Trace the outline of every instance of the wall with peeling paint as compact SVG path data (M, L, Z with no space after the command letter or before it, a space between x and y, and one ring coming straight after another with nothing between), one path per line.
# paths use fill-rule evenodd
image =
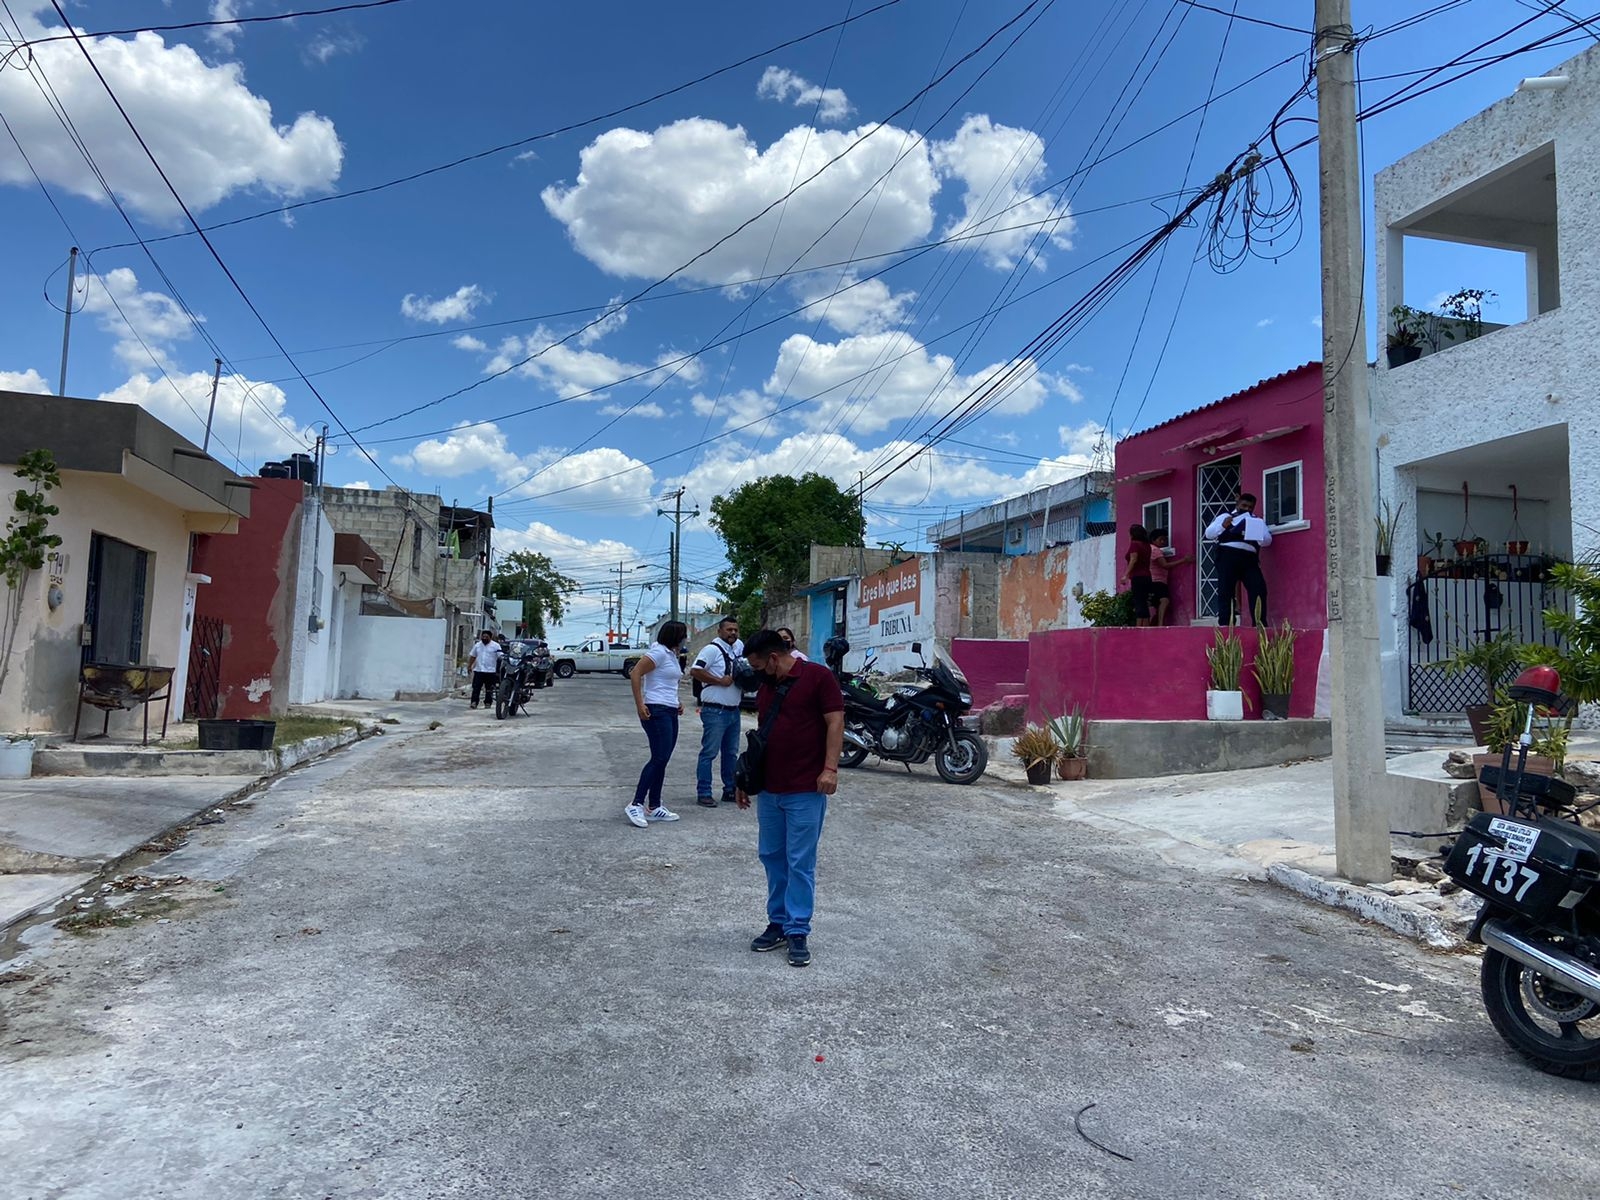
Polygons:
M999 570L997 636L1003 639L1025 638L1037 631L1087 627L1078 600L1084 595L1103 590L1114 590L1116 582L1115 537L1107 536L1078 541L1037 554L1005 558Z

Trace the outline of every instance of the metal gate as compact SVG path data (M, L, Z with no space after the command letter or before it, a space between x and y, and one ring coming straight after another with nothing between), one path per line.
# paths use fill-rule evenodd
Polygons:
M190 657L183 711L186 719L214 719L219 715L220 671L224 625L221 618L196 616L193 621Z
M1198 528L1196 532L1198 585L1197 592L1197 618L1218 612L1219 590L1215 543L1205 540L1204 532L1214 519L1231 511L1240 489L1240 459L1202 465L1198 471Z

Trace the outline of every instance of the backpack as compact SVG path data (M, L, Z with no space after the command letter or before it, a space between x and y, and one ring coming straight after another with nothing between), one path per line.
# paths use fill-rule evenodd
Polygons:
M716 647L723 655L728 674L733 675L733 661L719 641L713 641L710 645ZM704 682L695 677L692 681L692 697L698 703L701 699L703 690L705 686Z

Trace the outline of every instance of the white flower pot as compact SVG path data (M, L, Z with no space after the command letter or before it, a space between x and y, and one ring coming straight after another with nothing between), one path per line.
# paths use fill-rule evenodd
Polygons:
M1242 691L1217 691L1207 690L1206 695L1206 703L1207 719L1215 721L1241 721L1244 716Z
M0 740L0 779L24 779L30 777L36 743L31 740L8 741Z

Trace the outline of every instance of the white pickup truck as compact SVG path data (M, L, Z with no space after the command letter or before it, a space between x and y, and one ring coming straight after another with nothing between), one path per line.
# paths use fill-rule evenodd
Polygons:
M563 679L572 677L575 673L628 673L643 654L642 650L625 642L607 643L604 638L594 637L585 641L572 650L553 651L555 675Z

